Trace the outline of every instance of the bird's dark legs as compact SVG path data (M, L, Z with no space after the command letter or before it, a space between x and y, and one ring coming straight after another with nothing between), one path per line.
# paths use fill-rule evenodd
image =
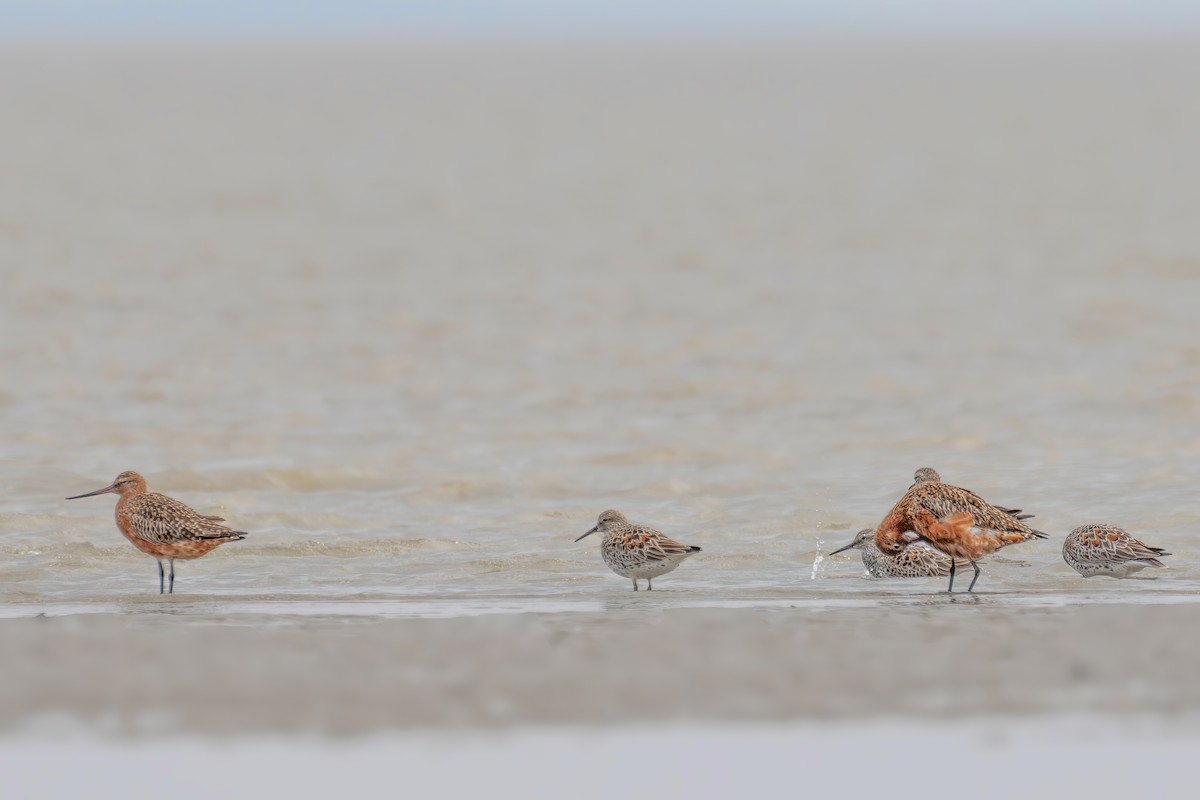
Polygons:
M968 593L972 592L973 588L978 577L980 573L980 569L975 561L971 560L973 561L970 562L974 570L974 574L968 588Z
M173 593L173 585L175 577L174 572L174 559L169 559L170 568L169 577L169 593ZM160 563L160 570L161 568L161 561Z
M954 561L952 557L949 574L949 580L948 593L952 593L953 584L956 570L956 566Z
M651 579L647 578L647 591L648 591L652 590Z
M158 568L160 580L160 594L164 594L164 571L162 561L158 559Z
M635 579L632 579L633 583L634 591L638 591L638 585L636 577Z

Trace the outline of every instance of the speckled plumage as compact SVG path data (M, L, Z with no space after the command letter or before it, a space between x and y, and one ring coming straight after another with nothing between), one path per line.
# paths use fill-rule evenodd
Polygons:
M860 551L862 563L871 575L878 578L898 578L948 576L953 558L920 542L911 543L896 554L883 553L874 543L874 529L867 528L859 532L851 543L831 552L831 556L849 549L856 549ZM968 562L960 561L955 566L964 567Z
M599 515L597 525L574 541L578 541L595 532L602 533L601 553L604 561L616 574L633 580L634 591L638 591L638 580L644 578L647 582L647 590L652 590L651 579L673 570L686 558L700 551L700 547L684 545L671 539L655 529L631 524L623 514L614 510L608 510Z
M162 560L170 563L170 589L173 593L174 560L188 560L201 557L225 542L244 539L247 533L227 528L222 517L200 514L181 502L167 496L147 491L145 479L136 472L128 471L121 473L109 487L70 498L74 499L117 492L120 496L115 509L117 527L134 546L159 560L160 593L164 592Z
M1119 578L1127 577L1149 566L1160 567L1166 566L1157 558L1172 555L1161 548L1148 546L1121 528L1104 524L1091 524L1078 527L1069 533L1063 543L1063 557L1067 564L1085 577L1104 576Z
M930 482L938 483L942 482L940 475L936 470L930 467L918 468L914 474L914 484ZM1023 513L1021 509L1017 509L1000 506L992 506L995 508L1020 520L1033 518L1036 515ZM962 489L963 492L969 492L969 490ZM973 492L971 494L978 498ZM985 502L980 498L980 502Z
M918 468L914 474L914 483L931 482L941 482L940 474L934 469L930 467Z
M992 505L971 491L940 482L923 481L914 484L890 511L875 531L875 543L884 554L898 555L913 540L920 539L949 556L971 562L975 574L967 591L972 591L979 573L977 560L1009 544L1048 537L1011 514ZM953 567L949 572L951 590L955 571Z

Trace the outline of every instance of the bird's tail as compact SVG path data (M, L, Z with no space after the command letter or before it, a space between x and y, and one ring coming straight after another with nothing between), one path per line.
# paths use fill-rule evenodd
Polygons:
M1018 520L1023 520L1035 517L1035 514L1025 513L1020 509L998 506L994 506L1000 511Z
M1043 532L1032 529L1026 532L1016 531L999 531L995 533L1004 544L1011 544L1034 540L1035 539L1046 539L1050 536Z
M1159 567L1164 566L1158 559L1158 557L1164 557L1172 555L1163 548L1149 546L1135 540L1131 549L1134 553L1138 562L1153 566Z
M235 541L244 539L248 534L247 532L235 531L222 531L224 532L202 534L197 538L224 541Z

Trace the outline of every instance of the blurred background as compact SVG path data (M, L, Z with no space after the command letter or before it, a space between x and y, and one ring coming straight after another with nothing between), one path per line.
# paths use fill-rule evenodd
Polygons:
M1171 788L1168 753L1194 740L1193 646L1176 632L1194 626L1200 457L1200 160L1200 6L1162 2L522 2L60 2L0 2L0 441L0 626L19 654L0 693L6 757L35 788L63 730L118 735L120 755L176 735L404 736L416 775L441 763L411 748L431 737L513 765L550 745L511 732L570 730L617 760L650 745L737 753L721 774L755 773L764 792L784 780L754 753L803 751L802 782L840 787L828 758L852 769L851 744L936 725L1102 714L1115 744L1152 718L1149 779ZM975 599L939 596L943 582L868 580L857 555L823 556L881 518L925 465L997 503L1025 508L1051 537L987 560ZM154 595L156 567L114 530L111 498L60 499L105 486L123 469L251 536L179 568L176 596ZM601 563L596 537L572 543L609 506L705 551L637 596ZM1110 521L1175 555L1149 579L1084 581L1060 560L1061 537L1078 524ZM1002 738L1051 775L1074 737L1043 727ZM724 784L667 775L641 782L696 797ZM997 737L920 729L989 759ZM600 792L563 754L565 788ZM666 724L672 733L626 740L623 727ZM1116 792L1124 778L1099 771L1089 778ZM327 760L358 755L308 743Z

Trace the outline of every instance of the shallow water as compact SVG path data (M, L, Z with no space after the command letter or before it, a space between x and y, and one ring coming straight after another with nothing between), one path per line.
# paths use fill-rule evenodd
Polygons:
M9 110L0 162L8 189L0 198L0 437L0 616L158 608L154 564L119 537L109 497L63 501L135 468L162 490L251 534L179 569L174 608L414 616L651 605L925 603L943 581L868 581L855 555L818 559L882 517L924 464L1000 504L1022 506L1051 537L988 559L978 587L985 603L1184 602L1198 596L1200 319L1200 175L1197 49L1180 45L792 45L755 47L471 48L10 49L0 57L0 99ZM703 550L641 598L602 565L595 539L572 543L609 506ZM1175 555L1141 581L1081 580L1060 561L1061 535L1091 520L1116 523Z

